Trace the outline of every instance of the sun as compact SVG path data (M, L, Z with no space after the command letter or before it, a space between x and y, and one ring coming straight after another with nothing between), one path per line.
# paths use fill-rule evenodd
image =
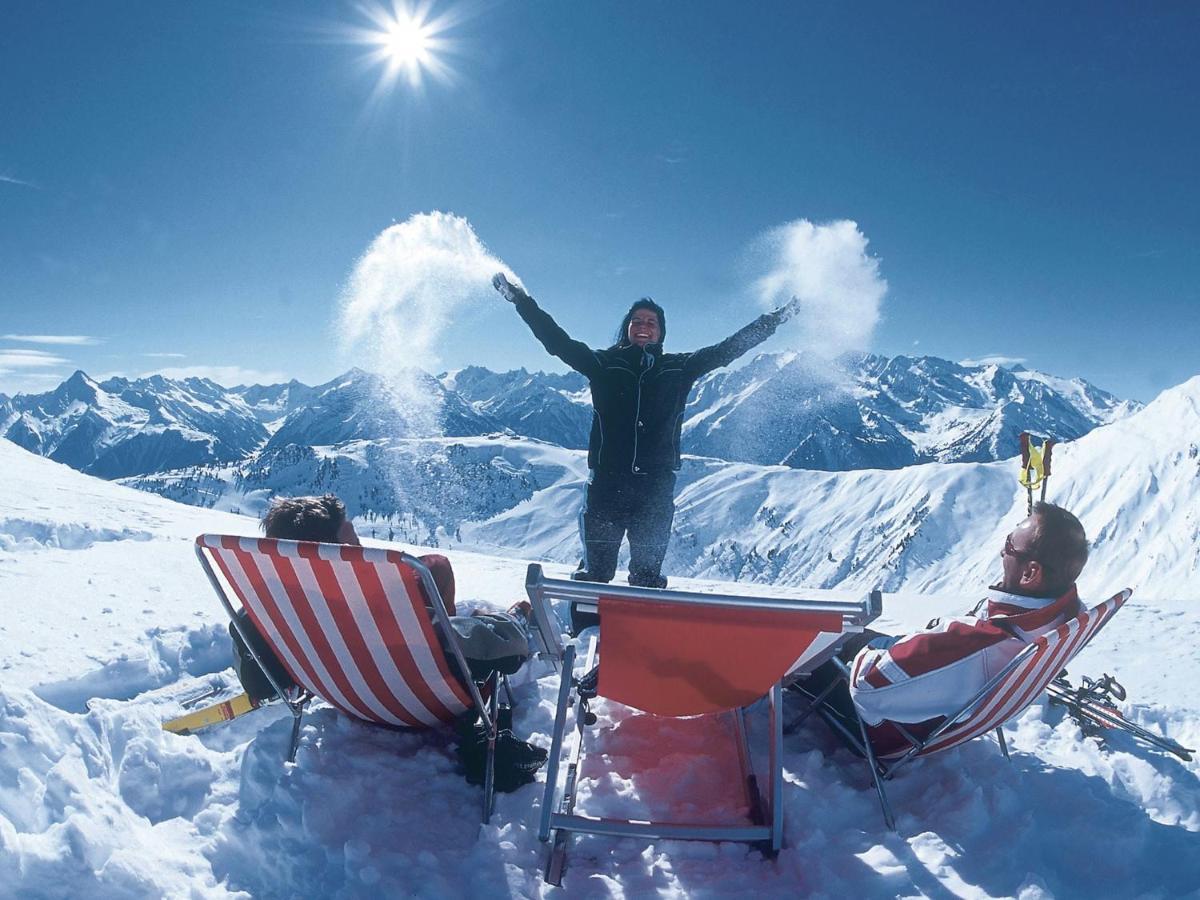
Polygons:
M370 21L369 27L354 28L354 40L371 48L365 61L382 69L376 94L389 93L402 77L414 89L421 88L426 74L444 82L450 80L452 71L442 57L452 49L452 42L445 38L445 31L462 18L461 14L453 8L435 17L431 13L431 3L414 6L399 0L390 3L365 5L359 9Z
M400 66L418 67L428 62L431 54L429 28L412 17L396 20L383 35L382 40L391 62Z

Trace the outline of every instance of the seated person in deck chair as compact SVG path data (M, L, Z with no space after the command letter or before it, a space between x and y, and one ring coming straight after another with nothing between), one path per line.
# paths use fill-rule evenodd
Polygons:
M515 673L530 656L528 640L528 602L517 604L508 614L477 612L467 617L455 614L455 579L449 560L437 553L418 557L430 570L460 642L472 680L483 681L495 672L505 675ZM268 538L359 545L359 539L340 499L334 495L276 499L262 519L262 529ZM547 758L546 750L516 739L504 723L497 741L496 790L512 790L530 781ZM482 783L486 754L486 736L472 714L459 726L459 754L470 782ZM229 626L235 645L235 668L250 696L272 698L276 693L242 643L236 630ZM256 649L280 684L287 688L294 683L242 610L238 613L241 624L251 635ZM453 672L457 668L454 658L446 655Z
M1082 609L1074 583L1089 557L1086 533L1076 517L1061 507L1039 501L1031 513L1006 538L1001 554L1003 577L967 616L932 620L923 631L903 636L889 636L868 630L847 642L839 651L839 657L850 666L850 684L840 683L828 697L829 704L846 718L857 715L866 725L873 749L883 755L910 745L890 723L899 723L918 740L928 735L948 716L960 710L1030 640L1076 617ZM796 686L815 696L838 676L836 668L829 662Z

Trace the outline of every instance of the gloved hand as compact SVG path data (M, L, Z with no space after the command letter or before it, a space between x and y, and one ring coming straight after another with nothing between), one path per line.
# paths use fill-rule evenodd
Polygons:
M793 296L787 303L776 310L776 314L779 316L780 322L785 322L789 320L799 313L803 304L801 300L798 296Z
M523 288L510 282L507 278L505 274L502 272L494 275L492 279L492 283L495 289L507 300L512 303L529 296Z

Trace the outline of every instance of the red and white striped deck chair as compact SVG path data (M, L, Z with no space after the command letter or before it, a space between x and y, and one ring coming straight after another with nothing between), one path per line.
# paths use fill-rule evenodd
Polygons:
M694 593L544 578L538 565L531 565L526 585L535 608L535 623L553 622L550 600L596 605L600 614L599 640L591 642L581 676L574 674L575 645L562 651L559 694L538 837L553 844L545 877L552 884L561 883L568 835L573 832L638 837L760 843L769 854L779 850L782 838L782 679L829 653L850 633L858 633L882 611L878 591L859 601L770 598ZM751 821L716 825L590 817L574 813L575 788L589 715L586 703L597 695L658 716L687 717L718 713L730 716ZM766 798L760 795L747 738L745 708L767 698L770 723ZM571 694L578 737L567 765L563 789L559 792L559 772ZM594 680L589 674L598 652Z
M822 710L823 718L859 749L868 760L887 825L894 831L896 827L882 782L894 775L898 768L914 758L947 750L994 730L1005 758L1009 755L1001 726L1022 712L1042 694L1053 680L1129 599L1133 590L1128 588L1081 613L1073 619L1033 639L966 704L923 739L917 740L896 723L890 723L910 742L910 747L878 757L871 747L866 728L860 719L856 736L842 720L827 707ZM845 676L849 674L845 666L839 662Z
M431 572L418 559L400 551L356 546L205 534L196 539L196 554L234 625L253 655L254 642L244 634L232 600L236 599L300 689L287 692L270 680L295 717L287 761L294 762L305 704L315 695L343 712L367 722L414 728L432 727L448 723L467 710L476 709L492 737L490 750L494 749L497 691L493 682L488 705L479 686L467 679L465 684L453 675L444 646L454 658L459 672L470 672ZM490 817L494 757L489 751L484 802L484 821ZM254 655L269 679L272 670Z

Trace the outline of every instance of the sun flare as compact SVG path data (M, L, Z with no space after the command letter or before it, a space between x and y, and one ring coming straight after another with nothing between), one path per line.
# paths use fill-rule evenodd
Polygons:
M459 17L452 11L431 18L430 4L411 6L399 1L388 4L364 7L363 11L370 20L370 28L357 29L357 40L372 47L367 60L382 69L376 93L388 93L402 76L414 90L420 88L426 75L445 81L450 79L451 69L442 57L452 46L443 34Z

